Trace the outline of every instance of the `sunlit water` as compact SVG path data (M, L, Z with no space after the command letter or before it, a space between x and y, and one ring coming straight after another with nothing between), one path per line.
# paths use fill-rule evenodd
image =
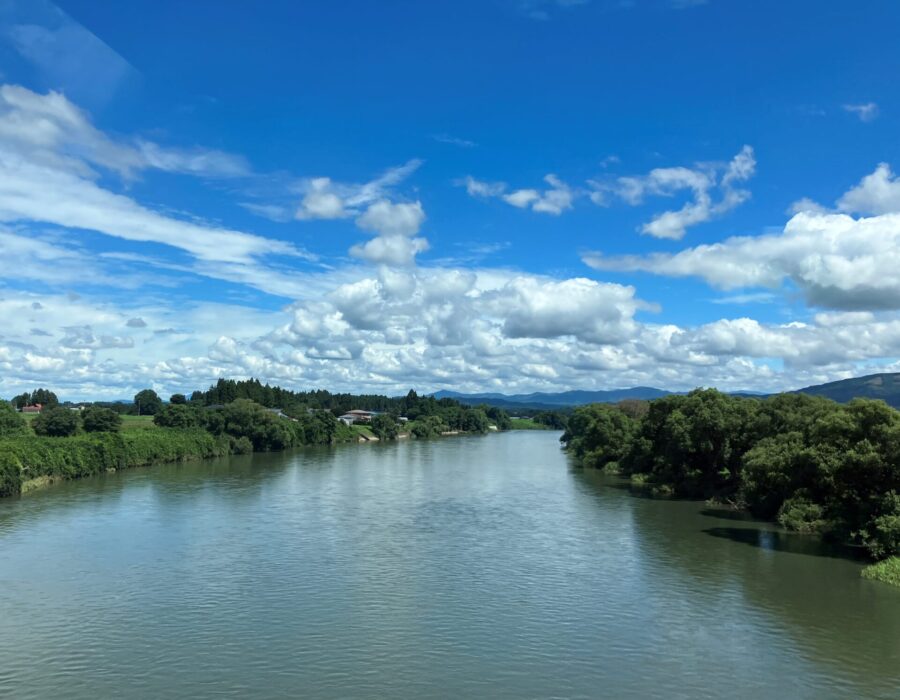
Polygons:
M900 698L900 590L861 579L859 562L824 554L812 540L786 536L758 523L726 518L698 503L642 499L608 480L572 469L558 447L558 433L519 433L302 451L137 470L55 487L21 499L0 502L0 696L23 698L187 697L422 698Z

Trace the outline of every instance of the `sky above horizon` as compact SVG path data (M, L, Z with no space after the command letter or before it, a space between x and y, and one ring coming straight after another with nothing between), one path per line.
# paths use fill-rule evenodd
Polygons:
M127 398L148 385L164 395L204 388L220 377L254 377L284 387L392 394L443 389L512 393L649 386L679 391L701 386L768 392L900 368L900 178L898 22L896 2L689 0L492 0L440 2L270 2L259 4L160 1L0 0L0 397L43 386L70 400Z

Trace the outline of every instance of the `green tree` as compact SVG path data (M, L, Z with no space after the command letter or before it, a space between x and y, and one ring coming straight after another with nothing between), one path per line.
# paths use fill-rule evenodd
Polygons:
M165 427L185 429L197 427L201 426L203 423L201 411L204 409L184 404L171 403L170 405L164 407L154 415L153 420L154 424L161 427Z
M176 393L171 395L169 402L171 404L184 404L188 402L184 394Z
M78 432L80 420L77 412L60 406L56 406L42 411L33 421L32 428L37 435L53 437L66 437L74 435Z
M59 402L55 393L49 390L39 388L30 395L30 405L40 404L45 408L57 406Z
M11 404L5 401L0 401L0 438L17 436L27 433L27 425L25 420L22 415L15 411Z
M4 452L0 452L0 497L14 496L20 494L22 482L22 469L18 459L12 454Z
M410 431L413 436L417 438L430 438L439 436L444 432L448 430L448 426L444 422L439 415L429 415L421 418L411 423Z
M378 414L372 418L370 427L375 436L382 440L392 440L396 439L399 432L399 425L392 415L386 414Z
M290 420L278 417L260 405L248 399L237 399L225 406L222 412L225 422L225 432L235 438L247 437L252 443L256 451L280 450L299 443L302 437L302 427Z
M83 429L87 432L115 432L120 429L122 422L121 416L116 412L108 408L97 406L87 406L81 413L81 418Z
M134 398L134 406L135 410L138 415L155 415L158 411L162 409L163 403L157 393L151 389L146 389L137 393Z

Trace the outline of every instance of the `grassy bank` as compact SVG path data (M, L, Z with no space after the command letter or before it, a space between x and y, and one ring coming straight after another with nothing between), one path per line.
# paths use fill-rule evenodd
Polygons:
M0 495L15 495L54 481L75 479L105 472L165 462L173 462L226 455L231 451L229 439L223 436L217 437L201 429L179 429L157 428L153 430L140 430L117 433L100 433L61 438L25 436L0 440Z
M879 581L900 587L900 556L895 556L866 567L862 572L863 578Z

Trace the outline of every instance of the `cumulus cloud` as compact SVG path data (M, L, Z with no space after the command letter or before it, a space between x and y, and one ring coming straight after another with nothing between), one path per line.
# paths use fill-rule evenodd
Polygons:
M611 194L632 206L643 204L648 196L670 197L681 191L691 191L693 199L684 204L681 209L666 211L657 215L640 228L642 233L658 238L678 240L684 237L687 228L708 221L733 209L750 198L750 192L737 186L753 177L756 163L752 147L745 145L737 155L727 164L701 164L694 168L678 167L653 169L645 176L622 176L611 182L592 180L587 183L591 188L590 199L597 205L608 206ZM718 192L718 201L713 195Z
M675 254L605 257L599 254L586 254L583 258L588 265L598 270L641 271L676 277L696 276L721 289L752 287L780 288L787 281L800 290L808 304L841 309L900 309L900 214L886 214L876 217L855 219L845 214L800 213L791 218L782 232L752 237L733 237L719 243L689 248Z
M384 236L410 236L417 234L426 217L420 202L410 203L392 203L387 200L380 200L370 205L356 220L357 226L363 230L374 232Z
M894 174L887 163L880 163L873 173L864 177L857 186L853 187L838 200L837 206L840 211L868 215L876 215L900 212L900 182Z
M470 196L482 198L497 197L516 208L528 208L536 212L554 215L559 215L564 211L572 208L572 203L579 194L554 174L548 174L543 178L549 187L542 190L530 188L525 188L508 191L508 185L504 182L487 182L478 180L471 176L457 180L455 184L464 187Z
M303 196L295 214L296 218L301 220L324 219L338 219L359 216L367 206L380 200L388 199L392 188L407 178L422 165L422 160L414 159L400 166L390 168L373 180L360 184L353 184L337 182L328 177L307 178L298 184Z
M873 102L866 102L868 103L852 104L844 104L843 109L848 112L855 115L863 122L870 122L876 119L879 114L879 108L877 104Z

